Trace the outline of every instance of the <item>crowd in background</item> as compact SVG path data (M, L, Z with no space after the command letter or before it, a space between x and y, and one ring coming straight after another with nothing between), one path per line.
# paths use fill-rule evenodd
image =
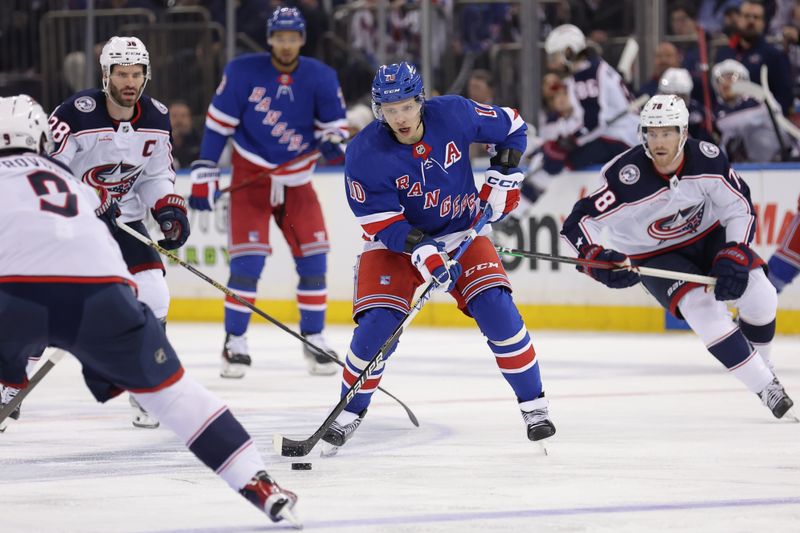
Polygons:
M652 73L639 73L640 84L629 87L632 94L656 94L661 76L670 68L686 68L694 80L691 97L714 116L720 100L714 89L714 80L702 78L705 72L711 73L714 64L731 57L746 65L752 82L759 83L758 69L761 63L768 64L771 88L786 117L793 117L796 100L800 102L800 3L796 0L764 0L762 20L756 20L741 10L742 0L667 0L666 40L657 47ZM237 0L237 53L266 50L265 20L277 5L298 6L307 21L307 42L301 53L318 58L337 69L355 130L368 122L369 83L379 60L378 0ZM432 0L434 78L428 82L428 94L457 92L479 100L503 98L495 104L519 105L509 93L508 82L497 69L498 52L520 43L519 3L461 3L456 0ZM26 91L35 97L42 64L38 48L41 17L51 10L85 10L87 0L6 0L0 4L0 52L0 83L0 95ZM542 40L554 27L568 22L578 26L605 60L615 66L625 38L635 33L635 0L553 0L540 3L539 21ZM177 47L171 52L185 72L179 94L158 95L173 109L178 164L186 165L199 141L198 129L210 94L204 94L208 89L190 86L199 69L195 62L223 53L224 42L216 38L211 52ZM406 60L417 62L421 53L419 0L393 0L388 3L384 57L387 61ZM95 9L149 9L159 21L172 8L205 8L210 20L224 26L227 0L94 0ZM65 92L81 89L83 78L70 69L70 61L82 59L82 52L71 52L61 77ZM569 111L553 107L553 78L543 77L543 114ZM701 40L708 50L708 67L703 64ZM720 138L712 122L710 134ZM97 34L98 43L110 36ZM325 4L333 6L333 13L326 12ZM222 59L213 68L221 68Z

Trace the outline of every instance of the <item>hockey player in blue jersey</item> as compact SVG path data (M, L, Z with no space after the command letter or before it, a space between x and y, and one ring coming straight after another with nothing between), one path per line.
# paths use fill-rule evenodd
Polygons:
M67 167L46 155L52 138L45 113L40 105L25 95L0 99L0 138L5 141L0 149L0 238L5 246L0 258L0 382L21 389L29 385L24 366L31 346L53 346L69 352L79 361L82 368L106 379L107 390L89 387L98 401L104 402L127 389L202 462L273 521L287 520L300 527L292 511L298 497L279 486L267 472L262 458L251 437L221 399L187 375L162 326L150 307L135 299L136 276L130 272L119 247L98 215L113 225L114 219L105 217L114 203L102 203L91 187L74 179ZM60 435L53 433L53 447L59 446Z
M799 275L800 271L800 198L798 198L798 209L791 221L783 238L772 256L768 261L769 273L769 278L779 293Z
M139 38L114 36L104 45L100 57L103 88L82 91L70 97L55 109L50 118L56 144L52 156L67 166L83 181L118 200L121 212L120 220L144 235L148 233L143 221L149 210L165 237L158 244L170 250L180 248L188 239L190 231L185 199L174 192L175 175L172 165L171 128L168 107L143 93L151 76L149 53ZM129 269L136 279L139 299L148 305L160 321L166 321L170 298L163 264L157 252L120 230L113 234L120 247ZM156 428L159 422L146 414L131 397L134 427ZM97 379L87 375L87 380Z
M612 270L580 267L586 274L612 288L625 288L641 282L655 299L677 317L685 319L713 356L752 392L756 393L777 419L783 417L793 404L774 372L769 356L776 325L777 296L763 269L764 262L750 247L757 223L747 184L730 166L726 157L716 145L688 138L688 111L683 100L675 95L656 95L646 103L641 113L641 144L623 153L603 167L604 184L596 191L577 202L565 222L561 233L580 257L624 265L629 261L635 266L645 266L717 277L713 292L696 283L640 276L633 270L622 268ZM738 320L733 321L725 302L731 302L739 309ZM600 233L607 230L610 249L600 244Z
M448 256L466 234L481 205L492 205L492 221L499 221L517 206L522 173L517 165L526 145L525 123L514 109L474 102L459 96L444 96L425 101L422 78L407 62L380 67L372 84L372 103L376 119L356 136L348 147L345 166L347 199L367 241L356 267L353 316L357 323L346 359L342 387L343 395L409 310L415 290L426 280L451 293L462 312L474 318L485 337L498 366L517 397L529 440L542 440L556 433L550 418L531 338L511 297L511 285L490 240L479 235L457 263ZM385 368L382 362L323 436L331 453L349 439L361 422ZM468 155L469 145L474 142L493 144L496 151L480 192L476 188Z
M268 20L267 31L271 53L241 55L229 63L208 110L199 160L192 164L192 192L189 202L193 209L211 210L217 197L219 171L216 165L229 136L233 140L232 179L228 220L230 268L229 289L251 302L255 302L257 285L267 257L271 252L269 225L272 216L289 245L299 277L296 293L302 334L330 355L316 353L304 346L304 354L312 374L330 375L336 372L335 352L328 347L323 332L327 298L326 277L329 243L320 205L311 183L311 177L320 153L329 161L342 160L343 152L340 144L348 135L344 102L335 71L315 59L300 56L299 51L305 41L305 20L296 8L277 8ZM228 297L225 302L225 337L221 376L241 379L252 362L245 337L252 311ZM280 169L264 176L280 164Z

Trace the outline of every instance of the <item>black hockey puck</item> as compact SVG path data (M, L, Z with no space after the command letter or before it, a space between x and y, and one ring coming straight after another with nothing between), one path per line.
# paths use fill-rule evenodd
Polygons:
M292 470L311 470L312 468L312 463L292 463L291 466Z

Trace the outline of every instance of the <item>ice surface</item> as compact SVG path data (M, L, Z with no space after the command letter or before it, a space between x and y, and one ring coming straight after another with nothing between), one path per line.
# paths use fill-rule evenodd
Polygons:
M279 457L270 446L273 432L304 439L316 429L338 398L339 377L308 376L299 342L272 326L251 327L250 340L254 366L243 381L218 378L218 359L223 337L221 324L169 324L168 332L190 374L224 398L254 437L271 472L281 484L299 493L298 511L308 531L366 532L691 531L797 531L800 520L800 424L776 421L758 399L721 367L692 334L639 335L533 332L557 434L549 443L549 457L528 440L513 396L478 330L408 329L396 353L381 384L410 405L422 423L414 429L399 406L378 392L364 424L336 457L323 459L312 450L313 471L291 471L291 459ZM281 530L289 527L271 523L191 455L169 431L134 429L130 424L127 398L121 397L104 406L94 402L82 382L78 363L68 356L24 402L21 419L0 436L0 527L1 531L150 532L228 531L236 532ZM778 337L772 354L782 381L795 400L800 402L800 337ZM351 331L343 327L329 330L332 345L344 353Z

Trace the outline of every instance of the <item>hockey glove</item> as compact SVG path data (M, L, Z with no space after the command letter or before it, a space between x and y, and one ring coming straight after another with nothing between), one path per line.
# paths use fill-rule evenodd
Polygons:
M516 167L493 166L486 171L484 184L482 186L479 194L480 206L482 210L487 203L492 206L492 215L489 221L490 223L499 221L511 212L519 205L520 197L520 185L524 178L522 171Z
M444 288L448 292L452 291L462 271L462 267L458 262L451 259L445 250L444 244L426 236L421 242L414 247L411 255L412 263L418 270L425 281L431 280L436 287Z
M595 268L585 265L577 265L577 270L585 273L596 280L611 288L624 288L632 286L640 282L640 275L633 271L625 269L615 269ZM626 255L611 249L607 249L595 244L581 246L579 257L592 261L600 261L620 264L625 262L629 259Z
M333 134L326 134L321 139L318 148L324 159L330 164L337 164L341 163L344 156L343 138L339 135Z
M95 214L99 219L105 223L112 235L118 228L116 219L122 214L118 204L111 194L105 188L97 188L96 191L100 200L100 206L95 210Z
M180 196L175 194L168 194L156 202L152 211L152 215L158 223L166 239L158 240L159 245L168 250L173 250L182 246L188 239L190 232L189 221L187 216L186 203L184 199Z
M214 204L221 194L218 187L220 172L213 161L206 160L197 160L192 163L191 168L191 175L192 185L191 194L189 200L189 205L192 209L209 211L213 209Z
M568 136L561 136L556 140L551 140L544 143L542 149L547 157L559 161L565 161L573 150L574 151L578 146L576 138L573 134Z
M762 261L756 253L744 243L728 242L723 249L718 251L713 261L710 274L717 278L714 290L715 298L720 301L735 300L741 297L747 288L750 270Z

